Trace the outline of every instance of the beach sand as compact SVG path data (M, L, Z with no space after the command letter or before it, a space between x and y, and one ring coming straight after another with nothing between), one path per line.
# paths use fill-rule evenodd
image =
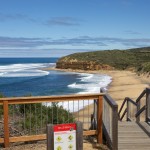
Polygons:
M140 94L146 87L150 87L150 76L149 78L144 76L139 76L135 73L130 71L117 71L119 70L107 71L103 70L97 71L81 71L83 70L59 69L49 68L45 70L54 70L74 72L78 72L93 73L102 74L106 74L112 77L112 81L110 85L107 87L108 91L107 91L110 96L117 102L119 109L125 97L129 97L133 99L135 101ZM46 149L46 145L44 144L30 144L32 145L29 144L25 145L14 147L15 150L23 149L24 150L36 149L37 150L44 150ZM93 146L92 144L88 142L89 143L84 143L84 149L88 150L97 149L101 149L99 148L93 148ZM83 108L85 109L80 110L79 114L82 114L87 112L88 107ZM93 109L92 110L93 105L91 105L91 114ZM13 148L9 148L6 150L13 150ZM80 118L81 122L83 119L81 116ZM84 118L85 120L87 119L85 118Z
M125 98L125 97L129 97L134 100L138 99L137 98L146 87L149 87L150 89L150 77L149 77L142 75L141 76L137 75L137 73L131 71L113 70L108 70L90 71L80 70L64 69L50 68L46 68L46 70L54 70L70 72L88 73L99 74L106 74L112 77L112 81L109 86L108 84L107 90L108 89L107 93L117 102L119 108Z
M135 101L142 92L146 87L150 87L150 78L143 76L138 76L135 72L127 71L122 71L118 70L108 71L100 70L102 71L86 71L86 73L91 73L106 74L112 77L112 81L109 86L108 84L107 90L108 88L107 92L118 105L118 112L122 104L125 97L128 97ZM84 114L86 115L86 111L87 113L89 108L90 108L90 113L88 114L92 114L93 112L93 104L91 104L90 107L86 107L84 109L80 110L79 115L79 121L87 120L91 120L89 118L90 116L85 116L83 119L82 115L83 116L82 114ZM134 113L135 107L132 107L132 113ZM86 129L90 126L84 125L84 128ZM83 71L77 70L77 72L81 72ZM125 108L124 106L123 111ZM122 110L121 115L123 112ZM71 70L74 71L76 70Z
M134 100L136 100L141 93L146 87L150 87L150 78L146 78L145 76L139 76L135 73L130 71L107 71L106 75L107 74L110 75L112 77L112 81L110 85L109 87L108 85L108 92L111 97L116 101L120 109L120 103L121 105L125 97L129 97Z

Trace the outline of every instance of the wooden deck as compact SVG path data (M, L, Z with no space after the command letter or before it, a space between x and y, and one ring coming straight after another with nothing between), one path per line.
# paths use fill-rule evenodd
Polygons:
M123 122L125 121L121 122L119 120L118 125L118 150L150 150L150 137L141 129L137 123L133 122ZM147 126L147 128L150 132L150 126ZM144 126L144 123L143 124Z

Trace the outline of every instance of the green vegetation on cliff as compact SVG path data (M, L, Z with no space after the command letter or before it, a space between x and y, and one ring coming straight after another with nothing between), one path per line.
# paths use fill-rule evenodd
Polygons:
M97 68L100 69L110 68L110 69L114 68L117 69L121 69L121 70L133 68L139 71L146 72L150 72L150 47L146 47L148 48L140 48L124 50L111 50L97 51L91 52L77 53L66 56L59 59L57 63L57 68L67 68L78 69L84 69L84 66L86 71L89 67L85 67L87 63L88 65L93 63L94 65L91 66L97 65ZM92 67L90 68L95 68L92 70L97 70L96 67ZM81 63L82 67L80 65Z

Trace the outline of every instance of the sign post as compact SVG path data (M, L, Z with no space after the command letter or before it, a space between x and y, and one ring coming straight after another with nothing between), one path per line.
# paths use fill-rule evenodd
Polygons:
M47 150L83 150L83 134L82 123L80 122L76 122L78 123L61 124L55 125L47 125Z

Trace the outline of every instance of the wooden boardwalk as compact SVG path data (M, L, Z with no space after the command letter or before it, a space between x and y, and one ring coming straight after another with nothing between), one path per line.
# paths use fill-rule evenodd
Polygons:
M118 125L118 150L150 150L150 138L139 126L136 122L128 122L130 121L126 122L127 121L120 122L119 120ZM148 131L150 131L150 126L147 126ZM144 126L144 123L143 124Z

